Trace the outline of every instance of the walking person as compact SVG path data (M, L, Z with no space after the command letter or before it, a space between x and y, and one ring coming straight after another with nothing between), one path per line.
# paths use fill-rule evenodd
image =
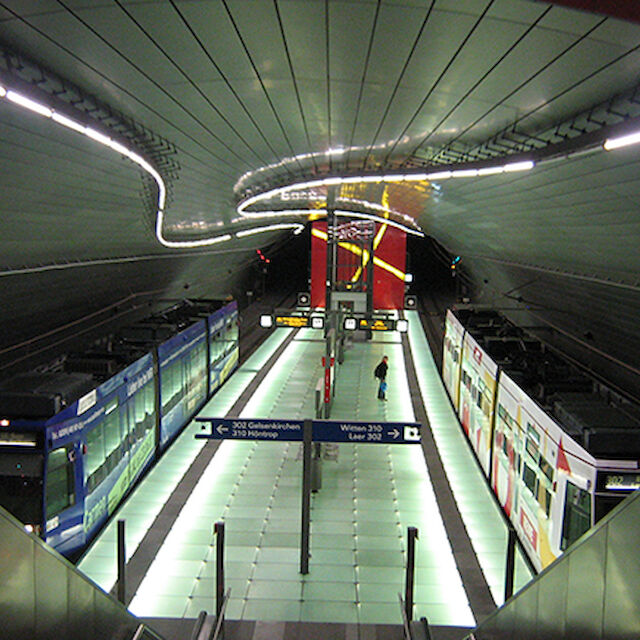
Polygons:
M374 375L379 381L378 393L377 395L378 399L385 401L387 400L386 395L385 397L387 387L386 378L387 373L388 369L388 356L384 355L380 363L376 367L374 371Z

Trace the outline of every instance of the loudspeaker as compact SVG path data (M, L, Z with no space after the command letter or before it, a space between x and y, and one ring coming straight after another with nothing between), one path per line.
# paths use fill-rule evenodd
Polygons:
M414 295L405 295L404 298L404 308L409 310L413 310L417 309L417 297Z
M299 292L297 295L297 306L306 307L310 306L310 293L306 292Z

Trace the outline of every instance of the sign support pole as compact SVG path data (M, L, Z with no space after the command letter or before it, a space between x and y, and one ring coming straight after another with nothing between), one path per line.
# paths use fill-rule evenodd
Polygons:
M313 424L311 420L305 420L303 428L303 472L302 495L302 511L301 542L300 573L305 575L309 573L309 567L310 517L311 474L312 434L313 436Z
M126 564L125 541L125 520L119 519L117 523L117 598L121 603L125 604L126 592Z
M516 532L513 525L509 524L508 531L507 553L506 558L505 581L505 585L504 598L506 602L513 594L514 583L515 563Z
M215 523L214 527L214 531L216 538L216 575L215 579L216 601L216 622L224 629L220 620L223 614L224 592L225 581L224 572L224 547L225 527L224 522L220 521Z
M413 617L414 599L415 558L415 541L418 536L418 529L413 526L409 526L407 530L407 543L408 547L407 558L407 564L405 578L405 604L406 620L410 623Z

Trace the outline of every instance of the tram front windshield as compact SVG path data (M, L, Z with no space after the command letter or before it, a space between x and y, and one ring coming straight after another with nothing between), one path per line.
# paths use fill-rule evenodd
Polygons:
M42 520L43 466L43 455L37 444L35 437L24 434L8 434L4 433L0 442L0 505L25 524L40 525Z

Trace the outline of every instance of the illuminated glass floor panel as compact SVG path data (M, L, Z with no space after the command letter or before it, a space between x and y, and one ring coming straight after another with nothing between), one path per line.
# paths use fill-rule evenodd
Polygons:
M407 314L409 321L409 338L419 384L433 434L459 510L495 602L499 607L504 601L505 560L508 533L504 520L463 434L436 367L417 312L410 310ZM516 566L514 592L518 590L530 581L532 575L518 549L516 556Z
M232 588L227 614L230 619L244 619L363 623L401 623L397 594L403 589L407 525L430 531L418 551L416 575L416 614L427 615L433 624L470 625L474 623L437 509L419 445L367 445L343 444L324 447L322 489L312 497L312 516L310 574L300 575L301 444L295 443L225 441L195 489L132 602L131 611L142 616L196 616L202 610L213 611L215 544L211 529L215 520L225 520L225 570L228 586ZM357 420L413 420L400 342L385 336L385 340L352 344L338 375L338 389L331 418ZM244 417L302 418L313 416L316 381L322 374L323 340L313 341L314 332L305 331L287 348L243 412ZM390 401L385 403L376 399L377 384L372 371L384 353L390 356Z
M143 481L136 488L97 538L78 564L78 568L106 591L110 591L117 579L117 519L126 519L125 544L127 560L132 556L151 525L182 477L204 445L205 440L196 440L194 436L201 428L200 424L191 422ZM226 414L249 383L292 330L284 329L271 334L239 369L233 374L202 409L201 415L220 417Z

